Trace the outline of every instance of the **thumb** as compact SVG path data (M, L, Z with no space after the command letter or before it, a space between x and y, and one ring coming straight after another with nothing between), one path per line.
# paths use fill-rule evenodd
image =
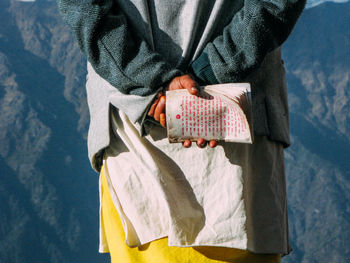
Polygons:
M182 87L188 90L189 93L193 95L197 95L198 93L198 86L196 82L188 75L183 75L179 80Z

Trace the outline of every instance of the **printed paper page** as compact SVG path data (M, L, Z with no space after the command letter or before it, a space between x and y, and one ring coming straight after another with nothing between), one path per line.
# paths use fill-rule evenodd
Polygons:
M201 88L199 97L189 94L187 90L182 90L168 91L166 94L166 113L168 136L170 142L180 142L186 139L194 140L201 138L208 140L214 139L235 142L239 142L252 143L251 134L251 129L246 114L242 109L242 102L246 112L251 107L250 98L250 87L249 83L230 83L232 84L214 85L208 86Z

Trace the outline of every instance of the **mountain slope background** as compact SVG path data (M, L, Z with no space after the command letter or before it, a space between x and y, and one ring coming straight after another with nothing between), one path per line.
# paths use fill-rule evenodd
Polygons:
M72 37L58 15L55 2L20 3L1 0L0 5L1 20L0 33L0 153L1 158L0 213L0 262L102 262L106 257L98 254L98 176L91 170L87 157L85 137L88 115L85 99L84 83L86 63L82 57Z
M65 262L83 262L89 263L108 262L108 255L98 254L98 175L93 172L88 161L85 141L89 118L84 87L86 64L71 34L60 18L54 1L38 0L34 2L24 2L1 0L0 6L0 113L0 262L8 263ZM292 145L286 152L286 161L290 233L294 251L282 260L289 263L336 262L350 262L349 240L350 214L349 195L350 147L350 102L350 3L335 3L319 1L310 1L309 6L318 5L304 11L292 34L283 46L283 56L287 73L291 119Z
M295 250L290 256L286 258L286 262L350 262L350 234L349 230L350 224L350 131L350 18L350 2L339 4L325 3L304 11L302 16L295 28L293 33L283 47L283 56L286 63L291 119L291 129L293 144L286 152L287 185L292 245Z

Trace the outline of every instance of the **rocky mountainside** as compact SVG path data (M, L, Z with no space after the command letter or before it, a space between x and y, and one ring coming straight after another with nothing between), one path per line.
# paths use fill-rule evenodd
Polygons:
M86 63L67 28L60 19L55 2L42 0L23 2L11 0L0 0L0 131L0 263L82 262L90 263L107 262L108 256L97 254L98 238L98 176L91 169L87 159L85 140L88 122L88 113L84 86ZM291 114L292 146L286 152L286 162L291 241L294 251L282 262L295 263L350 262L349 235L350 219L350 184L349 180L350 162L350 114L349 107L350 93L350 2L340 4L324 3L305 11L283 49L283 56L287 73Z
M340 4L326 3L305 11L302 15L292 34L283 47L283 56L286 63L291 119L291 128L293 139L293 145L286 152L286 157L288 196L290 215L291 238L295 251L284 261L310 263L315 262L350 262L350 231L350 165L350 27L350 2Z
M1 164L0 173L0 262L8 263L17 262L102 262L105 258L97 253L98 241L98 177L90 168L87 158L85 137L88 115L86 104L84 85L86 63L83 59L73 39L59 18L55 2L42 2L25 3L14 1L0 0L0 9L0 160Z

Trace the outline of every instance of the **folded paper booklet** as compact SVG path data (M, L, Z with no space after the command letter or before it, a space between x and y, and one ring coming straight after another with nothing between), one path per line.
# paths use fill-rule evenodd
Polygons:
M170 91L166 92L166 122L169 142L181 142L187 139L195 141L199 138L203 138L207 140L223 140L227 142L231 142L252 143L252 119L251 100L250 83L229 83L227 84L222 84L200 87L200 91L198 96L192 95L185 89Z

